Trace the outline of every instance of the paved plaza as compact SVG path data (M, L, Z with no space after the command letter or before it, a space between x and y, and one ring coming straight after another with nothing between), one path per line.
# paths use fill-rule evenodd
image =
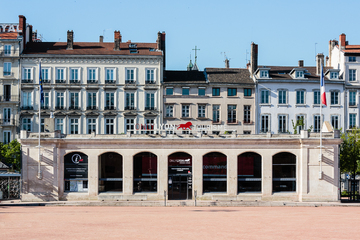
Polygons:
M356 207L120 207L98 206L89 207L73 206L48 206L42 207L20 206L1 206L0 211L0 239L145 239L275 239L359 239L360 235L359 221L360 217L360 209Z

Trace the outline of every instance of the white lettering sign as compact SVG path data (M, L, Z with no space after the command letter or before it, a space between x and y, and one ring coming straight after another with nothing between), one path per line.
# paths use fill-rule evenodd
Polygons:
M0 24L0 32L21 32L23 31L19 29L19 25L11 24Z

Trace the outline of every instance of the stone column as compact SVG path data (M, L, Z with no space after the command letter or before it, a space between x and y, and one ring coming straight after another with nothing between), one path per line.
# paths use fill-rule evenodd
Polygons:
M265 197L271 197L272 193L272 154L262 154L262 196Z
M127 153L122 155L123 157L123 194L126 195L132 195L133 193L133 157L131 153Z
M308 152L308 148L302 146L299 157L297 160L297 166L298 171L297 172L299 173L297 177L298 184L297 184L299 188L298 190L299 196L298 194L299 198L298 200L301 201L303 200L303 197L307 195L308 189L307 184L308 186L308 157L309 159Z
M157 155L158 159L158 189L159 199L163 199L164 197L164 192L165 190L168 196L168 161L167 154L159 154Z
M89 198L95 198L98 194L99 174L99 163L98 156L95 154L89 154L88 157L88 186Z
M231 151L228 155L227 153L227 195L232 196L236 196L237 194L237 154L232 152Z
M193 189L193 196L195 196L195 191L197 191L197 199L203 195L203 161L201 153L197 153L192 155L192 169Z

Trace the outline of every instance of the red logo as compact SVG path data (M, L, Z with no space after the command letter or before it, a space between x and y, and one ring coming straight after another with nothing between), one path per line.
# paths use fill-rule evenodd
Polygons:
M181 127L182 130L187 130L185 129L191 130L192 124L191 122L188 122L184 124L179 124L177 129L178 131Z

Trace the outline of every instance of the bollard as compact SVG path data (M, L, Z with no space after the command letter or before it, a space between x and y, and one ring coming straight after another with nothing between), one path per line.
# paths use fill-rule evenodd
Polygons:
M166 208L166 190L164 190L164 205Z
M194 191L195 203L195 207L196 205L196 200L197 194L197 190Z

